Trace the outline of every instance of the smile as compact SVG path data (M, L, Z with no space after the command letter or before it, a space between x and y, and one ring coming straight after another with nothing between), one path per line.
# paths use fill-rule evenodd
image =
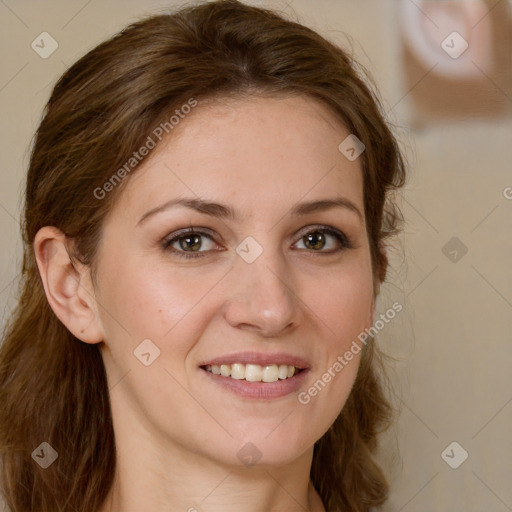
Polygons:
M216 375L220 375L238 380L245 380L249 382L264 382L271 383L280 380L285 380L292 377L301 370L293 366L282 364L280 365L274 364L262 366L257 364L252 364L232 363L234 364L205 365L203 368L207 371Z

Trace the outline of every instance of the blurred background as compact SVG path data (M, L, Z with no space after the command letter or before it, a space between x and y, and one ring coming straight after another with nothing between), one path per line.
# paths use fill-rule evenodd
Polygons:
M390 249L391 267L377 306L382 313L398 300L405 308L377 337L384 351L397 360L389 369L399 414L393 428L383 436L380 457L391 482L393 493L384 511L433 512L512 512L512 227L512 2L508 0L323 0L245 1L283 11L287 17L310 26L353 53L368 71L380 92L383 108L409 161L409 182L398 200L406 219L404 230ZM185 2L138 0L72 0L66 1L0 0L0 85L2 165L0 171L0 319L3 325L15 301L21 258L19 219L31 140L52 87L60 75L83 54L121 28L145 15L164 11Z

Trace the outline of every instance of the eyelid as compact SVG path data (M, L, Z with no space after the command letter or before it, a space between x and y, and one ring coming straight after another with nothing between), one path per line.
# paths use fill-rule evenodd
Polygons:
M216 232L208 228L197 226L192 226L185 228L174 231L163 238L161 242L164 248L168 248L172 243L181 238L187 235L197 234L200 235L205 235L212 239L214 242L218 243L216 239ZM200 251L203 252L208 252L206 251Z
M303 230L299 231L298 238L299 236L299 241L302 237L311 232L324 232L333 236L338 235L341 239L342 245L346 248L353 248L354 244L352 243L352 239L345 234L345 232L331 226L320 224L315 225L310 225L306 226ZM326 251L315 251L318 252L324 252L329 253Z
M209 228L198 226L191 226L186 228L185 228L174 231L165 236L163 240L164 242L189 234L206 234L214 238L216 234L215 231Z

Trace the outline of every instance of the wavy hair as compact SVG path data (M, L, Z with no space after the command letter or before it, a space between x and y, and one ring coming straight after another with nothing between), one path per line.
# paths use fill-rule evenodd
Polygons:
M74 257L94 270L95 254L101 235L102 222L129 176L101 201L94 194L144 143L151 132L191 98L201 99L258 94L305 95L324 103L367 147L361 157L364 183L364 204L376 295L385 279L388 261L384 250L387 238L398 232L403 220L392 193L405 184L405 167L398 144L385 120L381 105L361 68L347 52L314 31L271 10L249 6L234 0L220 0L187 7L170 14L153 15L134 23L87 53L62 75L52 90L32 145L25 190L22 233L24 247L19 297L2 335L0 350L0 460L0 487L11 512L98 511L109 493L115 472L116 452L106 374L98 346L81 342L68 331L49 306L35 260L33 244L36 233L42 226L57 226L73 243ZM350 395L338 418L315 446L310 477L328 511L364 512L386 500L388 489L386 478L374 459L378 433L388 425L391 411L383 385L380 353L373 341L364 346L359 371ZM31 458L32 451L44 440L61 452L56 462L43 471Z

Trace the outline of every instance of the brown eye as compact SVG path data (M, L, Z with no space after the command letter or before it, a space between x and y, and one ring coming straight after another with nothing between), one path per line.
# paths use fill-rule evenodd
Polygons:
M299 240L303 242L306 249L312 252L324 253L329 254L353 247L349 239L343 233L333 229L325 227L321 227L308 232ZM326 248L327 246L327 250L322 250Z
M211 244L215 245L213 238L207 233L200 231L195 231L190 228L173 234L163 242L163 249L170 251L180 257L188 258L199 257L203 256L212 250L212 247L208 247L207 243L204 249L205 244L204 240L207 239Z
M304 238L306 247L312 249L321 249L325 246L326 242L325 234L317 231L313 233L307 234Z
M187 251L190 250L194 252L200 248L202 244L201 241L201 236L197 234L189 235L179 238L178 240L180 248Z

